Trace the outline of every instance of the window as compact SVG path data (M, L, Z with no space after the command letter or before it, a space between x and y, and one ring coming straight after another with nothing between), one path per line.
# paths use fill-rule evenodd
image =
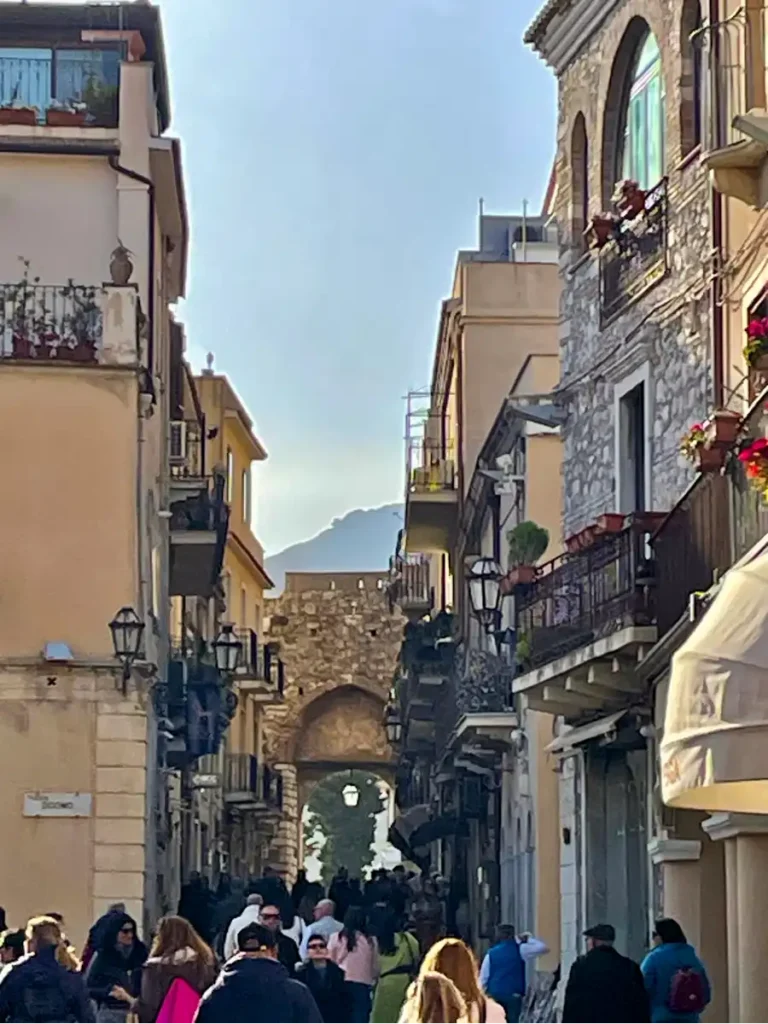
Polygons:
M681 106L680 113L681 135L681 154L683 158L701 143L702 111L702 52L706 42L702 31L701 0L684 0L681 24L681 79L680 84Z
M647 364L616 387L616 511L626 513L646 510L652 507L650 491L650 457L648 441L650 377Z
M248 626L247 619L247 593L246 588L242 585L240 598L241 596L240 618L239 625L244 628Z
M588 145L585 118L580 112L575 119L571 140L571 200L572 244L580 253L586 249L586 240L584 236L588 221L589 194L588 189Z
M117 101L121 52L120 48L92 49L85 48L61 49L18 47L0 47L0 106L13 104L37 107L40 117L45 119L45 111L57 102L67 104L77 101L85 103L90 123L100 126L114 126L117 122Z
M638 54L632 70L624 115L623 136L620 169L620 178L636 180L642 188L650 188L663 177L665 136L664 113L664 91L660 52L655 36L648 30L638 48Z
M227 447L226 460L226 497L227 503L231 505L233 499L234 479L234 457L231 449Z
M247 526L251 526L251 477L250 468L242 470L242 477L241 481L242 491L242 517Z

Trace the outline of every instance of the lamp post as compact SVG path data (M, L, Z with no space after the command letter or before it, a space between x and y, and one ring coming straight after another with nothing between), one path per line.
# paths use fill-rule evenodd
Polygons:
M357 806L359 801L360 795L359 789L351 783L349 783L342 789L342 796L344 803L347 807L353 808Z
M239 666L242 651L242 644L235 634L233 625L225 624L212 644L216 666L221 673L227 675L233 675Z
M133 663L140 656L145 625L136 612L132 607L124 606L116 614L114 618L109 624L115 656L122 666L122 690L125 695Z
M500 567L492 558L483 556L477 559L470 568L467 579L470 603L473 613L486 632L491 632L497 624L502 596L500 582L502 575Z
M386 709L384 725L389 744L394 746L400 743L402 736L402 724L398 710L395 706L390 704Z

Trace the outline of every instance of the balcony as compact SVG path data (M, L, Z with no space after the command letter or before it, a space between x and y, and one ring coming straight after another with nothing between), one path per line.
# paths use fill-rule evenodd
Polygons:
M225 480L222 474L215 474L212 478L203 480L195 492L181 499L171 501L170 538L170 594L174 596L195 597L212 597L222 566L229 522L229 509L224 499Z
M452 744L469 745L478 748L503 748L509 744L511 730L518 725L512 689L514 673L512 666L499 657L487 651L469 650L464 663L448 678L436 709L436 741L439 752Z
M659 634L664 635L686 612L691 594L708 590L719 576L768 534L768 507L746 475L743 465L736 456L742 442L738 441L725 459L725 473L700 474L653 536L657 583L657 610ZM756 438L768 435L768 417L764 408L765 398L763 394L740 426L741 438Z
M170 422L169 443L169 464L172 500L197 492L204 485L205 471L205 456L202 425L196 420L175 420Z
M118 123L120 61L122 54L120 48L102 49L74 49L18 48L2 47L0 51L0 125L17 124L46 124L51 127L116 127Z
M663 278L667 272L667 182L663 180L645 196L645 210L632 220L622 219L616 227L613 238L600 250L600 316L601 326L607 325Z
M244 753L227 753L224 757L224 801L230 806L243 810L259 811L265 814L278 814L282 811L283 799L282 775L273 768L259 761L255 755Z
M458 483L454 447L452 443L418 437L409 439L408 444L405 522L405 535L406 549L409 553L442 552L450 550L456 534L458 507Z
M257 702L268 703L282 700L285 688L284 664L274 650L271 644L260 644L256 632L250 629L236 629L235 633L242 645L242 652L241 664L235 674L238 690L249 693Z
M417 621L432 611L434 600L434 591L430 582L430 559L422 554L406 554L396 556L390 559L390 583L388 589L391 607L398 606L403 614L411 621Z
M16 362L42 368L78 365L138 365L143 361L137 340L141 312L137 292L133 287L80 285L71 281L66 284L42 284L29 275L29 266L25 264L24 273L17 283L0 283L0 361Z
M158 701L158 716L168 722L169 730L163 741L166 765L174 769L185 768L199 759L216 754L237 707L237 697L214 666L206 661L207 647L203 641L186 637L172 645L167 682L160 690L162 697Z
M517 588L515 602L518 673L512 691L525 695L528 707L570 717L591 710L611 709L622 705L639 685L625 669L637 662L656 638L653 565L647 556L649 528L639 516L637 521L615 533L604 534L585 550L566 554L540 567L533 584Z

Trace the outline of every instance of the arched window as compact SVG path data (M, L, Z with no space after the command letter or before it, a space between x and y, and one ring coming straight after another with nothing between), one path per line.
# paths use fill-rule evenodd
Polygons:
M680 116L681 138L681 156L684 157L701 143L702 111L702 52L705 41L701 31L702 27L702 20L700 0L684 0L681 22L681 79L680 83L681 101Z
M587 243L584 234L587 226L589 201L588 178L588 142L584 115L580 112L575 119L571 137L571 229L573 246L581 252Z
M660 52L655 36L648 29L640 42L629 80L624 111L623 136L620 169L620 178L636 180L642 188L650 188L663 177L665 137L664 108L664 92Z

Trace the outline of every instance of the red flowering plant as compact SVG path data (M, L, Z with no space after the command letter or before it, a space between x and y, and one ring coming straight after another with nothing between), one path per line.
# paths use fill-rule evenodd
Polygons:
M754 489L758 491L767 502L768 500L768 438L760 437L755 440L749 442L741 451L738 457L740 462L744 465L745 473Z
M758 362L761 356L768 355L768 317L751 319L746 329L747 339L743 352L746 361L750 367L754 368Z
M705 425L700 423L695 423L682 438L680 444L680 451L687 460L691 462L697 462L700 451L707 441L707 429Z

